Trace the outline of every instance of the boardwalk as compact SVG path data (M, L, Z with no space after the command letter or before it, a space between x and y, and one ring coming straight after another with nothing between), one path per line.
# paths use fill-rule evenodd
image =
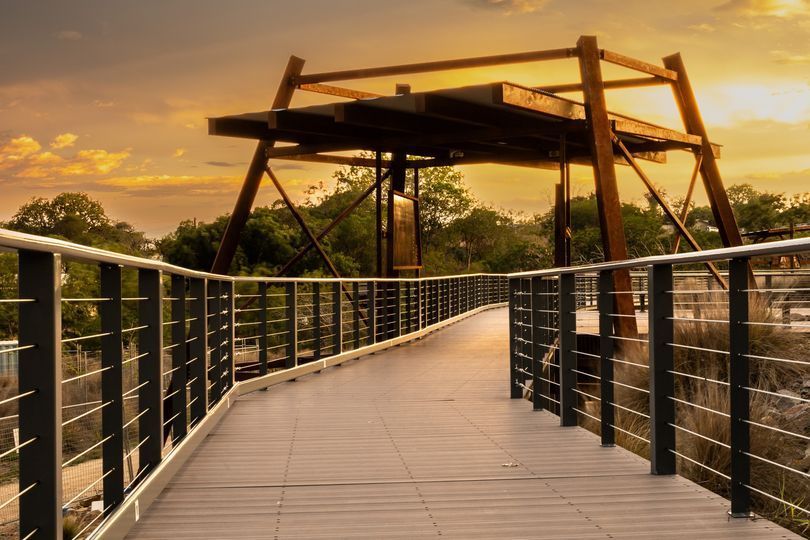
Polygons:
M416 342L241 398L133 529L129 538L254 538L414 538L438 536L456 538L654 538L749 539L794 538L789 532L765 521L727 520L728 502L679 477L649 476L649 463L619 448L601 448L595 436L580 428L559 428L557 418L545 412L533 412L527 402L508 399L506 347L507 337L506 309L497 309L480 314Z

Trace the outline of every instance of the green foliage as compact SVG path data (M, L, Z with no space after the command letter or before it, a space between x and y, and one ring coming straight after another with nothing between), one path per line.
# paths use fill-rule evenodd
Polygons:
M36 197L21 207L11 220L3 224L4 228L26 233L63 239L76 243L131 254L147 254L151 249L143 233L135 230L129 223L111 220L106 214L101 204L84 193L64 192L49 200Z
M101 204L84 193L65 192L51 199L35 198L23 205L9 221L2 224L3 228L25 233L62 239L76 243L122 253L147 257L152 255L153 248L143 233L124 222L117 221L107 216ZM63 298L93 298L99 296L99 270L97 265L63 259ZM63 304L63 329L65 337L75 337L98 333L97 306L91 302L68 302ZM17 259L12 255L3 255L0 259L0 293L5 297L14 297L17 293L16 271ZM0 306L0 318L3 322L0 332L0 339L14 339L17 334L17 321L13 304ZM125 273L122 282L123 290L135 291L135 274ZM134 325L134 316L125 313L124 324Z

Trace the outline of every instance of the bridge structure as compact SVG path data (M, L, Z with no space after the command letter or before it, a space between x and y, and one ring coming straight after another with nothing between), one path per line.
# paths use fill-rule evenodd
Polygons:
M422 266L419 171L433 167L483 163L559 170L559 181L555 187L555 267L567 266L571 263L570 164L584 164L592 166L603 251L608 262L628 259L616 170L617 165L630 166L675 229L674 250L677 254L682 239L696 252L702 248L684 225L697 180L700 175L724 247L743 244L718 167L721 147L709 139L683 60L678 53L663 58L662 66L598 47L596 36L581 36L574 47L489 56L304 74L305 60L291 56L269 110L209 118L209 134L257 140L257 144L212 267L212 273L227 274L263 178L267 175L309 241L277 274L287 276L310 250L315 250L332 277L342 277L320 242L339 223L373 193L376 206L376 276L393 278L420 274ZM322 231L313 232L288 195L270 163L280 159L370 167L376 170L376 180ZM559 60L575 60L579 68L579 81L565 84L528 86L499 81L462 87L412 92L409 84L397 84L394 95L382 95L331 83L522 63L541 63ZM670 87L683 123L683 132L608 109L607 92L662 85ZM639 162L665 163L669 151L691 152L695 161L681 212L672 208ZM621 269L613 273L616 311L625 316L616 322L621 336L637 338L629 273ZM341 101L303 107L291 106L297 91L319 93ZM637 77L604 80L602 64L618 65ZM712 262L705 263L723 287L726 283ZM346 154L360 151L373 152L374 158ZM582 96L581 101L569 98L569 94Z
M0 353L17 357L16 387L7 385L2 403L15 423L15 438L0 453L6 484L0 494L9 538L62 538L64 528L77 538L375 538L388 537L677 538L791 538L799 536L758 514L801 530L810 476L796 453L805 450L810 435L789 418L810 400L774 385L809 377L803 346L807 324L772 314L777 300L800 316L808 306L800 273L786 286L781 277L755 275L757 287L751 287L749 270L772 258L810 251L810 239L801 239L520 274L401 279L302 279L222 276L11 231L0 231L4 272L11 272L0 306L17 345ZM639 337L627 338L616 331L611 272L630 271ZM98 289L82 295L71 289L71 274L95 271ZM99 350L98 358L80 365L67 362L77 343ZM702 266L714 262L729 285L723 290ZM761 348L777 332L783 348ZM699 328L721 328L703 342ZM763 377L781 365L780 377ZM93 322L79 327L77 316Z

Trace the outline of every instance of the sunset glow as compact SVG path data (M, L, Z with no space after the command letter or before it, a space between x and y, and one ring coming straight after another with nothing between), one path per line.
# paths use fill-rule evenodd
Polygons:
M810 190L810 2L806 0L733 0L661 2L659 9L639 0L626 1L620 10L596 0L572 3L555 0L456 0L402 3L301 1L296 3L249 0L227 7L213 1L114 3L95 0L77 4L52 1L4 3L0 27L0 180L3 194L0 219L7 219L26 199L68 191L85 191L102 201L111 214L153 235L163 234L185 218L208 220L230 210L255 143L207 136L206 117L268 108L289 54L306 58L305 73L320 71L574 46L578 35L597 34L601 46L659 64L662 56L681 51L712 139L724 147L720 167L727 184L749 182L761 189L791 193ZM351 82L346 86L390 95L396 83L409 83L415 91L501 80L530 85L563 83L579 80L575 60ZM491 166L467 166L462 169L476 197L495 206L531 214L548 209L557 175L551 171ZM658 87L608 93L609 108L680 129L681 125L669 89ZM275 169L293 197L300 198L307 186L331 179L332 166L279 161ZM686 191L692 161L685 155L672 155L667 165L645 165L652 179L675 197ZM622 167L620 189L625 200L639 200L644 187ZM593 189L591 170L574 166L573 187L582 194ZM292 104L325 103L324 97L298 92ZM257 204L269 204L278 197L270 184L260 191ZM635 76L620 67L606 66L605 79Z

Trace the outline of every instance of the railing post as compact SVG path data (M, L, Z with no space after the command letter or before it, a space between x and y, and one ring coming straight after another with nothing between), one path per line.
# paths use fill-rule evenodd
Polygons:
M20 250L18 254L19 297L33 301L19 303L19 348L18 377L19 393L26 396L19 399L19 441L36 440L19 449L19 515L21 538L33 534L37 538L61 538L63 533L62 516L62 425L61 295L61 257L55 254Z
M342 335L342 311L342 285L340 281L338 281L333 284L333 331L334 335L333 340L333 347L332 354L335 355L341 354L343 342Z
M312 282L312 303L314 331L314 359L319 360L321 356L322 344L322 331L321 327L322 323L321 312L321 291L320 282Z
M750 492L746 486L750 484L750 453L749 402L749 329L747 324L749 319L749 266L747 257L729 260L729 325L730 365L729 374L730 398L731 494L731 515L735 517L748 517L750 513Z
M368 338L369 344L373 344L377 342L377 333L376 328L377 324L376 319L377 319L376 298L376 284L373 280L367 283L367 295L368 329Z
M298 315L297 286L297 282L290 282L286 284L285 292L286 304L286 315L287 321L286 330L288 342L287 345L287 353L285 361L285 368L288 369L298 365Z
M359 287L360 283L354 280L353 285L353 336L354 349L360 348L360 300Z
M191 423L198 422L206 415L208 403L207 380L207 301L206 297L207 291L207 284L205 278L191 278L189 283L190 305L189 341L190 389L191 400L189 404Z
M258 284L259 306L259 326L258 330L259 334L259 377L268 374L268 339L268 323L267 310L268 306L267 297L268 286L266 282L262 282Z
M139 408L139 435L141 439L139 451L139 472L154 469L162 459L163 437L162 376L163 371L162 344L162 295L162 274L160 270L138 269L139 297L144 298L139 303L139 326L143 327L138 332L138 352L144 356L139 360L138 371L140 389L138 402Z
M518 353L520 349L518 340L517 329L517 309L519 298L519 278L513 278L509 280L509 291L510 291L508 312L509 318L509 328L510 368L509 372L510 382L510 398L514 399L518 399L522 397L522 390L518 384L518 376L519 358Z
M423 316L423 312L425 304L424 299L424 282L420 279L416 281L417 295L417 316L418 320L417 325L417 330L421 330L424 326Z
M669 263L650 266L649 273L649 334L650 408L651 450L650 455L651 473L661 475L676 473L676 458L672 452L675 448L675 406L670 397L674 396L674 359L673 348L667 343L672 343L674 338L673 307L673 278L672 267Z
M433 309L434 314L433 317L433 323L435 324L441 321L441 310L440 312L441 305L441 301L440 280L435 279L432 281L433 289L433 293L432 297Z
M170 399L170 413L172 433L172 440L177 441L186 435L187 425L187 411L186 407L187 395L186 389L187 381L187 363L188 359L186 344L186 280L184 276L173 274L171 278L171 319L174 323L171 328L171 341L172 345L171 354L172 362L171 385L173 395Z
M207 389L209 396L209 406L219 401L218 384L220 380L221 357L222 353L221 342L221 328L222 324L221 315L221 282L217 280L209 280L207 289L208 313L208 333L207 337L208 357L209 364L207 368Z
M124 485L123 404L123 383L122 312L121 267L117 265L100 264L100 294L103 299L98 305L102 336L101 341L101 384L101 402L106 405L102 410L102 440L106 440L102 446L102 473L106 475L103 480L104 508L113 508L123 501L124 493Z
M533 410L539 410L543 409L540 373L545 352L541 346L545 341L543 337L545 331L539 326L545 326L542 324L543 308L543 300L542 289L543 281L541 277L531 277L531 339L532 343L531 352L532 360L531 362L533 379L532 384Z
M615 433L614 381L613 359L614 355L613 324L614 304L612 271L600 271L598 281L598 293L597 302L599 317L599 332L600 370L600 396L601 442L602 446L615 446Z
M397 280L394 284L394 293L395 297L394 308L394 332L392 337L399 337L402 333L401 327L402 323L401 318L401 282Z
M575 275L570 273L564 273L559 275L558 303L560 340L559 338L560 354L560 426L577 426L577 418L575 408L577 404L577 395L575 391L577 383L577 375L574 371L577 366L576 354L572 351L576 349L576 310Z
M225 363L225 370L223 377L225 381L223 386L219 392L223 393L234 386L235 378L235 306L234 283L231 281L223 281L224 319L226 327L224 334L223 344L225 347L225 355L223 359Z

